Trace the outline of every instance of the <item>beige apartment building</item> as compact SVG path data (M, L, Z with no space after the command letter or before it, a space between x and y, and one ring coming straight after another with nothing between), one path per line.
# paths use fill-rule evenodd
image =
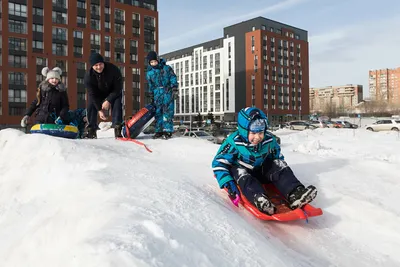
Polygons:
M310 113L315 112L333 111L342 112L349 111L353 109L357 104L363 100L363 86L359 85L347 84L349 85L337 86L330 86L318 88L310 88L309 93L310 109Z
M400 67L394 69L390 69L370 70L369 73L369 91L371 100L383 101L387 102L391 104L396 104L396 105L400 104Z

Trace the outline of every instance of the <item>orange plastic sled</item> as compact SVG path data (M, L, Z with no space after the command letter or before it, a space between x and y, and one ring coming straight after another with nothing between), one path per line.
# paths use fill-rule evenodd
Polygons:
M248 201L242 193L241 189L238 187L241 193L239 203L247 210L259 219L264 220L283 221L306 220L310 217L320 216L324 213L320 208L316 208L309 204L307 204L301 208L293 210L289 208L287 200L284 197L276 188L273 184L265 184L264 187L270 200L277 207L277 212L273 215L269 215L262 213L252 204Z

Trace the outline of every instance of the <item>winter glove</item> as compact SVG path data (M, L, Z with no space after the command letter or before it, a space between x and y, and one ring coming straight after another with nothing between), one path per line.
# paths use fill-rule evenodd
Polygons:
M25 128L27 125L27 124L29 117L30 116L26 115L22 118L21 123L21 127Z
M173 88L172 91L173 92L172 95L174 100L178 100L179 98L179 92L177 88Z
M55 124L60 125L64 124L63 123L62 119L59 117L55 120Z
M230 197L234 198L238 195L240 195L240 192L235 182L235 181L232 180L227 182L222 186L225 187L228 191L228 195L229 193Z
M77 121L73 120L75 121L72 121L68 124L72 126L78 127L78 125Z

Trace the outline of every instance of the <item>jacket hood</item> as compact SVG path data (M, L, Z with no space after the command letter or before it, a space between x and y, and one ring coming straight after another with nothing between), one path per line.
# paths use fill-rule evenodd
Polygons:
M240 136L247 142L249 142L248 137L250 125L251 121L252 121L256 119L261 119L265 120L265 124L266 126L264 132L264 136L266 132L268 127L268 119L264 112L263 113L260 109L253 107L248 107L240 110L238 116L238 131Z

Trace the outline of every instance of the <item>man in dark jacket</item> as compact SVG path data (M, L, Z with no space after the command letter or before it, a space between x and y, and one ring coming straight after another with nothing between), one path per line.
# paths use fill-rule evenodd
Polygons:
M122 99L123 81L121 73L118 67L111 63L105 62L102 56L98 53L92 53L90 57L90 63L91 67L85 75L85 84L88 94L88 104L87 109L88 127L87 132L84 138L91 138L89 139L97 138L96 132L98 127L97 122L97 116L99 115L100 119L105 120L107 119L105 112L111 109L112 117L112 126L114 130L115 137L122 137L121 133L122 125Z

